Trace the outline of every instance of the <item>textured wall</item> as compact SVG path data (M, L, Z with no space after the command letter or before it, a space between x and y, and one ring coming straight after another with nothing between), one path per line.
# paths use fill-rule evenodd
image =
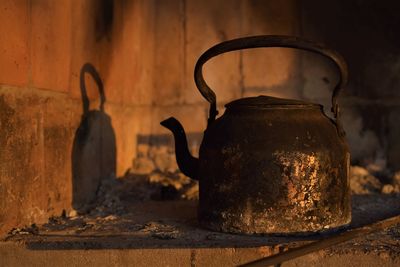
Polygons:
M193 80L194 65L200 54L215 43L242 36L260 34L275 34L298 35L324 42L341 52L349 62L351 83L340 99L343 109L343 118L355 161L366 163L387 161L392 169L400 169L399 115L398 84L399 59L397 2L386 0L384 5L376 1L312 1L218 0L59 0L3 0L0 4L0 32L5 33L0 35L0 235L13 227L46 220L49 216L80 207L80 203L88 200L81 196L87 191L87 198L94 194L101 179L120 177L130 168L134 172L146 173L155 168L164 171L176 171L170 133L159 125L160 121L172 115L180 120L189 134L192 148L196 153L207 118L208 106L195 87ZM205 77L217 94L220 113L227 102L240 97L263 94L316 101L329 106L329 96L337 78L332 66L322 58L293 50L275 48L250 50L226 54L212 60L205 67ZM94 67L94 71L87 70L82 84L81 69L87 61ZM103 88L103 94L98 91L99 83Z
M149 150L147 145L156 146L157 137L169 134L159 126L159 121L169 116L177 116L194 136L195 145L204 129L208 106L195 87L192 77L195 61L204 50L215 43L244 35L259 34L298 34L298 10L293 1L267 2L265 6L263 1L189 1L185 0L143 1L103 0L99 1L5 0L0 3L0 31L4 33L0 37L0 115L1 119L0 190L0 233L12 227L45 220L48 216L70 210L73 203L84 201L93 194L100 179L111 175L112 165L116 163L116 176L120 176L132 166L132 159L166 154L164 149ZM206 65L206 78L215 89L220 105L244 95L259 94L269 85L277 88L270 93L278 95L289 92L282 89L289 79L297 75L295 52L276 49L274 51L238 52L220 57ZM80 82L81 69L87 61L96 69L105 89L101 98L91 73L85 73L85 86ZM98 112L101 99L105 99L104 110ZM83 96L82 92L88 95L89 105ZM81 196L87 190L89 195ZM104 171L107 164L111 167Z
M348 62L350 78L349 84L341 98L344 124L347 132L354 162L362 165L377 164L384 168L388 167L395 171L400 170L400 144L399 140L400 128L399 110L400 106L400 38L398 31L400 24L398 13L400 9L400 3L394 0L386 1L371 0L365 1L356 1L336 0L322 1L313 0L304 2L301 6L302 35L324 42L340 52ZM332 87L332 83L323 83L323 77L327 75L322 73L323 69L315 69L315 61L308 58L303 59L305 83L304 90L306 98L316 99L323 102L329 95L328 85ZM320 82L318 94L313 88L318 89L315 85L309 82L310 78Z
M99 1L5 0L0 3L0 31L6 33L0 36L0 105L1 109L0 192L0 233L12 227L42 221L54 214L59 215L63 209L80 208L80 203L90 200L102 178L112 176L120 176L132 166L132 160L140 157L155 159L169 151L169 163L158 160L161 169L175 164L170 151L156 142L158 137L167 137L167 147L172 143L169 134L159 126L159 121L169 116L176 116L195 137L193 141L197 146L205 125L208 106L195 87L192 76L195 61L204 50L217 42L244 35L259 34L298 34L298 10L293 1L281 1L263 6L262 1L191 1L183 0L143 1L103 0ZM220 105L246 94L260 94L269 85L277 88L270 92L277 95L293 92L295 96L298 90L293 86L285 91L281 90L289 78L298 75L295 68L298 63L294 52L280 49L274 51L240 52L222 56L207 64L205 73L207 79L216 90ZM80 79L82 67L87 61L93 66L96 73L85 72L84 84ZM100 95L93 76L98 76L105 91ZM104 109L99 111L100 103L105 100ZM117 173L112 173L115 164Z
M131 165L136 151L136 134L150 132L150 125L152 97L153 45L154 10L152 1L65 0L61 1L43 0L4 0L0 4L0 118L0 234L15 226L44 221L51 215L60 215L63 209L69 211L73 202L82 201L82 189L86 189L89 196L94 194L101 179L122 175ZM92 64L99 76L103 87L104 110L100 111L101 96L92 73L86 71L83 85L80 80L82 66L87 62ZM90 105L84 113L84 101Z

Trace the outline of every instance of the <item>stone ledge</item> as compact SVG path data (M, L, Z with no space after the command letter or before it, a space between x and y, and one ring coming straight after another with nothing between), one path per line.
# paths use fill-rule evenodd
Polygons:
M236 266L269 255L270 251L267 247L243 248L199 248L195 249L187 248L164 248L142 249L105 249L97 250L93 249L81 250L31 250L24 247L23 245L12 242L0 242L0 256L2 260L1 266L86 266ZM293 266L340 266L344 267L349 266L377 266L384 267L399 266L400 262L399 258L393 259L383 255L359 253L351 253L336 255L328 255L323 252L317 252L281 264L286 267Z
M6 242L0 242L0 257L4 266L130 266L235 266L277 253L288 248L297 246L325 237L321 235L305 237L281 237L238 235L213 232L202 228L196 223L196 201L148 201L130 203L127 212L121 215L110 215L103 217L80 216L73 218L53 218L46 224L35 228L34 235L27 231L20 231L8 237ZM310 254L284 263L285 266L400 266L400 228L398 226L387 230L358 238L328 249ZM400 207L399 195L355 195L353 199L353 218L352 227L356 227L398 214Z

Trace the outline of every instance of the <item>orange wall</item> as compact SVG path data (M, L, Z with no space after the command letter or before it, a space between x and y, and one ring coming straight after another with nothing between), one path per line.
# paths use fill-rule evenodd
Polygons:
M376 7L358 1L337 0L325 1L311 0L303 2L292 0L277 1L255 0L42 0L1 0L0 7L0 235L17 226L46 221L49 216L71 210L74 197L74 160L79 162L82 173L89 175L104 174L102 166L117 164L114 176L121 177L136 162L138 155L150 157L149 144L154 136L170 136L169 132L159 126L159 122L172 115L178 118L189 133L201 134L207 118L208 106L195 87L193 80L194 64L202 52L218 42L242 36L261 34L275 34L298 35L324 42L344 55L350 66L350 84L340 99L344 124L355 163L387 162L393 171L400 168L399 116L398 64L399 60L397 1L373 2ZM212 60L205 66L205 78L216 92L221 114L225 103L239 97L263 94L292 98L301 98L325 104L325 110L329 111L330 95L336 79L335 69L320 57L288 49L258 49L226 54ZM88 61L97 69L104 86L105 104L103 113L95 113L101 103L96 83L86 74L86 87L95 123L101 123L90 129L90 138L82 143L77 142L84 119L80 80L81 67ZM112 127L112 134L106 131L104 125Z
M72 164L74 140L83 115L80 82L80 71L85 62L89 62L96 68L103 82L106 99L105 114L111 118L111 124L116 136L116 147L117 175L123 174L131 165L136 149L136 133L150 127L146 121L152 116L143 117L152 101L153 41L153 5L151 1L91 1L69 0L58 1L46 0L5 0L0 3L0 102L1 115L0 154L0 236L12 227L44 221L51 215L60 215L63 210L71 210L72 194ZM87 92L91 102L90 109L98 109L99 101L99 91L90 76L86 75ZM83 162L92 149L97 149L96 144L83 145ZM101 168L95 161L85 167L89 171ZM92 133L98 131L103 129L92 129Z
M170 134L159 126L159 121L170 116L177 116L189 132L201 132L205 125L208 106L195 87L192 76L194 65L200 54L215 43L244 35L265 34L298 34L299 12L294 0L267 2L263 1L217 0L198 1L192 0L85 0L2 0L0 4L0 106L1 114L0 157L0 235L12 227L44 221L51 215L59 215L63 209L70 211L73 196L72 163L74 142L83 115L80 80L80 70L87 61L96 68L104 84L105 98L105 114L110 118L116 141L116 176L121 176L130 167L137 153L137 135ZM283 96L299 96L300 92L296 84L299 78L299 57L295 52L283 49L274 49L231 53L220 57L207 64L205 72L206 78L216 91L220 105L241 96L265 93ZM98 108L100 100L96 84L87 76L86 81L91 110ZM99 164L93 162L86 166L88 172L96 173ZM89 142L81 148L87 153L98 148ZM101 151L106 155L110 151Z

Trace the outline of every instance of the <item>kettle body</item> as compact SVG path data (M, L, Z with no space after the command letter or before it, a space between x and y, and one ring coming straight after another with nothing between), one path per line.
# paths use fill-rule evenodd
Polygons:
M199 170L200 189L199 218L201 223L215 230L227 232L252 233L299 233L321 231L348 224L350 220L350 199L348 179L349 155L346 144L338 133L334 124L323 113L319 105L289 106L283 108L256 108L245 110L230 108L206 130L199 154L200 161Z
M237 39L221 43L209 49L200 57L195 69L195 81L201 93L211 103L209 120L199 152L199 159L194 158L189 154L183 127L173 117L160 123L174 132L178 165L184 174L199 181L199 204L198 215L200 223L207 228L223 232L253 234L305 234L335 230L349 224L351 220L349 177L350 154L339 119L339 111L336 101L339 92L347 80L347 69L344 60L335 52L317 44L294 37L282 36L257 36ZM284 99L267 96L243 98L227 104L225 113L217 119L216 96L204 81L202 74L202 65L209 59L224 52L257 47L271 47L273 46L299 48L322 54L336 63L340 72L340 80L333 93L332 99L334 120L326 116L321 105L295 100Z

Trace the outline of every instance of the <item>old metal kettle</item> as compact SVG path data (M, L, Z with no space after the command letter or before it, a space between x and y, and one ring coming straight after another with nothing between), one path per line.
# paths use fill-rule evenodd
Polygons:
M211 105L207 128L199 152L199 159L192 157L189 152L184 129L174 117L160 123L173 132L175 139L176 158L179 167L184 174L199 181L200 189L198 217L201 224L208 228L223 232L246 233L303 234L335 230L349 224L351 219L349 180L349 166L350 156L342 127L339 120L339 109L337 103L337 96L347 81L347 65L339 54L318 44L295 37L283 36L254 36L222 42L207 50L199 59L196 65L194 75L196 84L201 93ZM324 114L322 105L295 100L291 100L265 96L242 98L227 104L225 113L217 119L216 95L205 82L202 73L202 65L211 58L225 52L258 47L278 47L297 48L321 54L334 62L340 73L339 82L333 91L332 102L333 120Z

